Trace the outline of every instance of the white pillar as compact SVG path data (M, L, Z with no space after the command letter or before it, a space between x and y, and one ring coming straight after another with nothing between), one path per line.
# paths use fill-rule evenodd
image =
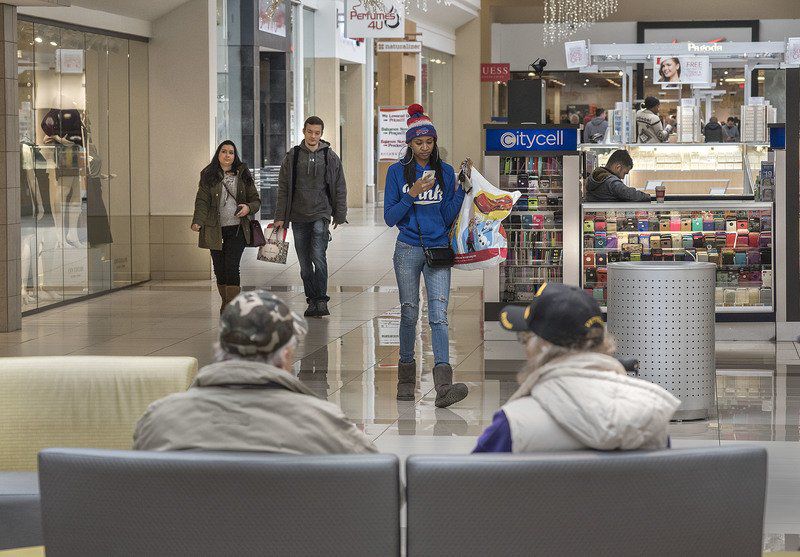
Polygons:
M421 104L422 102L422 54L420 53L415 55L417 63L417 77L415 83L415 102Z
M294 75L293 88L293 98L295 121L294 129L290 131L295 136L291 138L290 145L299 144L302 139L302 127L306 117L304 113L304 24L303 11L304 9L301 3L292 5L294 23L293 40L294 45L293 70Z
M366 58L364 82L365 93L364 96L366 107L366 117L364 129L365 142L366 174L367 202L371 203L375 201L375 132L374 128L375 110L374 95L375 95L374 72L375 59L374 50L374 39L368 38L365 45L366 51Z

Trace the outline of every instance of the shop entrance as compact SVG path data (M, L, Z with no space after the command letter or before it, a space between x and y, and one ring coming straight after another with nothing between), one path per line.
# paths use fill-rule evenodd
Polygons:
M260 127L259 131L260 145L260 159L262 167L280 165L289 147L287 138L289 134L289 119L287 53L281 52L265 51L261 50L259 58L260 102Z

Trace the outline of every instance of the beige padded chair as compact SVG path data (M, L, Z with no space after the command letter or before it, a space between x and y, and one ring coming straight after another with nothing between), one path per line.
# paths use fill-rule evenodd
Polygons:
M0 471L36 471L38 451L50 447L69 447L119 449L131 449L134 426L151 403L167 395L187 389L197 372L198 361L190 357L148 357L60 356L43 357L0 358Z

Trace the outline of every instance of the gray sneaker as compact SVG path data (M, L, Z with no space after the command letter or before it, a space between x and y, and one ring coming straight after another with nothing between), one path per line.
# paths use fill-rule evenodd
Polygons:
M326 301L318 301L316 304L316 312L315 316L320 317L329 316L330 314L327 303Z

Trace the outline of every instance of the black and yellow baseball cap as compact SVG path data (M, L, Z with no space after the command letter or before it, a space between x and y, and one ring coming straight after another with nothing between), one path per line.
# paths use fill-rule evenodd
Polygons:
M545 283L537 292L531 304L527 306L505 306L500 315L501 326L506 330L520 332L531 332L552 343L561 346L569 346L585 338L593 328L604 328L604 322L600 306L593 297L579 288L558 283Z

